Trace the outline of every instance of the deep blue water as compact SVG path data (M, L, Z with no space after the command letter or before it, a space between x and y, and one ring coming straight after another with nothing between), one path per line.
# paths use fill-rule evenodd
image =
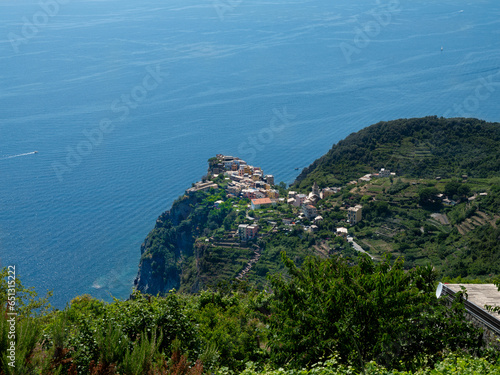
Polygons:
M167 1L69 0L43 11L37 1L0 2L0 265L16 265L23 282L43 293L47 288L55 292L53 303L60 308L77 294L90 293L97 298L128 297L140 257L140 245L160 213L169 208L173 200L206 172L206 160L217 153L234 154L264 168L265 172L275 174L277 181L293 182L297 167L305 167L345 136L377 121L432 115L452 117L466 115L500 122L500 3L496 1L435 1L269 0L175 0ZM102 119L110 119L112 129L100 139L96 132ZM85 130L97 136L95 146L86 142ZM371 35L365 40L358 39L357 29L364 29ZM38 23L36 29L26 27L25 21ZM149 71L161 71L155 82ZM126 104L127 97L136 97Z

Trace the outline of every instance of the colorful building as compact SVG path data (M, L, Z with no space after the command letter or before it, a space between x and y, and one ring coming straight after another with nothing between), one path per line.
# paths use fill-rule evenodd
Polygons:
M251 209L254 210L262 208L264 206L268 206L273 204L273 203L270 198L261 198L259 199L252 199L251 202Z
M247 241L253 239L257 236L258 230L258 225L240 224L238 227L238 231L239 237L241 241Z

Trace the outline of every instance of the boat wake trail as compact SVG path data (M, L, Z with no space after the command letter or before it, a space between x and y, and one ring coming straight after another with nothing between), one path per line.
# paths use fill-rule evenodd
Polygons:
M37 151L32 151L34 152L25 153L9 156L4 157L0 158L0 160L5 160L20 157L30 155L36 154L39 152Z

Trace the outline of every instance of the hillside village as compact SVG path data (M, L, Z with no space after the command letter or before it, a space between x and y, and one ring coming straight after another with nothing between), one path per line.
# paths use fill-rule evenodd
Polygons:
M302 306L288 311L297 318L286 332L292 332L305 316L311 316L323 325L332 320L330 311L320 319L316 317L324 303L321 292L331 287L333 301L341 288L327 276L316 277L339 269L325 265L344 264L346 272L361 270L360 282L349 283L345 290L360 287L360 300L366 300L366 285L389 285L392 291L394 278L386 278L379 272L397 272L410 283L403 285L401 299L414 306L407 298L410 290L420 297L427 296L442 308L443 322L451 321L445 299L436 300L435 279L443 283L441 295L448 297L460 291L463 284L494 283L500 273L500 254L498 244L500 236L500 175L496 167L498 158L491 155L491 147L484 147L484 159L477 160L477 150L491 139L491 133L486 134L470 148L469 130L444 120L432 120L395 122L394 126L377 125L334 145L331 151L306 168L290 187L266 171L234 156L218 155L209 159L208 173L174 202L171 209L160 216L144 244L136 289L147 294L165 293L174 288L180 293L203 293L206 289L224 293L254 290L276 291L276 285L285 285L287 293L278 295L278 302L286 295L298 299L288 306ZM386 311L392 311L393 301L378 309L391 328L393 319L387 320ZM317 296L320 304L302 313L302 308ZM352 327L352 309L349 305L345 310L348 316L345 327ZM442 121L444 138L427 136L435 133ZM333 277L340 283L347 281L343 271ZM356 303L362 316L366 317L366 305ZM414 289L423 280L429 281L424 290ZM463 332L463 326L453 326L452 333ZM346 303L333 303L332 308L344 308ZM368 253L372 260L359 256L362 251ZM418 338L416 349L420 353L422 340ZM373 275L373 281L368 281L363 272ZM300 283L305 280L314 284L312 288ZM443 340L439 337L436 350L441 349ZM422 319L422 313L418 310L414 319ZM406 277L416 275L417 284ZM276 322L289 319L281 314ZM430 150L424 155L421 151L424 146ZM462 317L463 313L458 312L450 317ZM361 332L370 325L360 324ZM380 302L388 302L384 293Z
M341 192L344 187L327 187L320 189L317 183L313 184L311 191L307 194L291 191L286 192L286 197L280 196L280 191L276 187L273 175L267 174L259 167L250 165L245 161L237 157L219 154L209 160L208 173L201 181L194 183L192 187L186 190L186 195L191 195L197 192L213 189L223 188L228 199L233 198L248 199L246 219L251 222L239 224L237 231L231 233L233 238L237 238L242 242L253 240L264 234L259 231L259 226L250 212L258 210L272 209L279 205L287 205L288 210L273 210L273 214L279 214L267 222L273 227L268 233L277 231L277 218L284 226L283 231L291 231L291 227L299 227L306 231L313 233L318 231L318 226L323 220L319 203L329 197ZM345 202L341 210L345 211L345 219L340 221L349 226L359 223L363 217L363 206L359 204L351 205ZM353 242L353 238L348 236L348 230L345 226L335 227L335 234L351 242L356 250L365 252L360 246ZM360 177L359 182L368 182L373 178L394 176L396 174L382 168L378 174L368 174ZM218 200L213 203L216 210L223 201ZM355 185L359 181L352 181L347 185Z
M273 174L265 174L262 168L250 165L245 161L237 157L219 154L209 160L208 174L186 191L187 196L202 191L224 191L224 195L213 202L213 208L218 209L227 202L236 213L242 213L230 229L203 239L213 247L237 247L242 250L247 250L254 255L237 277L243 277L259 259L262 249L255 241L268 238L273 234L279 233L290 234L298 229L315 236L315 243L312 247L317 255L326 256L338 251L363 252L374 258L379 258L388 251L395 256L405 255L409 267L420 259L423 263L430 254L408 248L408 238L416 247L422 240L415 237L417 231L425 236L437 236L442 239L449 235L454 226L463 237L475 227L489 223L496 228L496 218L476 209L479 198L485 198L488 194L484 189L471 191L467 175L461 175L461 182L439 177L429 180L396 178L396 173L382 167L377 173L366 174L341 186L326 187L320 188L315 181L309 191L301 192L286 188L283 183L277 185ZM433 261L437 264L448 261L442 250L436 250ZM445 184L456 184L454 191L446 193ZM435 207L430 213L422 206L429 205ZM450 236L450 246L460 248L463 244L452 245ZM363 221L368 214L368 223ZM473 210L476 215L469 214Z

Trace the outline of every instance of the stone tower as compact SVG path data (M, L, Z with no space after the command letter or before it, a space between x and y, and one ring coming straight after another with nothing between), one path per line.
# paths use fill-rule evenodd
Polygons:
M318 196L318 197L320 196L320 192L319 187L315 181L312 187L312 193Z

